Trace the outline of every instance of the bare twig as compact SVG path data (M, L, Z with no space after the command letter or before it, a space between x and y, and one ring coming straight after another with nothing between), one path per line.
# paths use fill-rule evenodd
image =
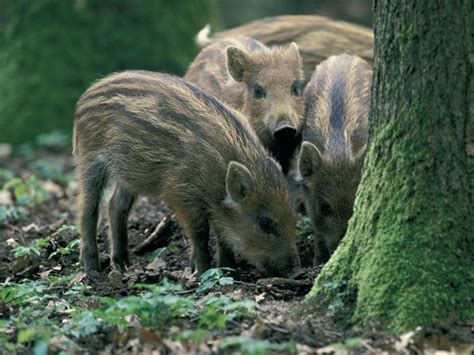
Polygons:
M233 280L234 284L249 286L259 288L257 287L262 287L262 285L258 285L254 283L250 283L237 280Z
M147 252L157 249L157 248L166 246L169 242L169 235L172 218L173 217L168 215L163 218L152 233L147 237L145 241L144 241L134 249L134 254L138 255L142 255Z
M193 293L198 289L195 288L193 288L191 289L178 291L172 292L176 295L181 295Z

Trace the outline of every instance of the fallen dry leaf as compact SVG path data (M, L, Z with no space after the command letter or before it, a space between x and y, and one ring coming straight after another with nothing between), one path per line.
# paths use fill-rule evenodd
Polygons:
M316 349L310 347L310 346L302 344L296 344L297 352L300 355L308 355L317 354Z
M6 240L6 244L11 248L15 248L21 245L15 240L17 239L12 238L8 238L10 239Z
M141 343L147 343L151 344L155 346L161 346L163 342L162 341L163 334L160 332L147 329L143 328L139 328L138 331L139 339Z
M157 272L164 269L166 266L166 262L158 256L154 258L154 260L145 267L148 270L155 272Z
M316 349L315 352L309 354L322 354L327 355L325 354L338 355L346 355L350 353L348 348L341 348L338 346L330 346L332 345Z
M168 330L168 334L171 335L173 335L180 332L181 330L180 328L174 325L172 325Z
M264 300L265 300L266 292L264 292L260 294L255 296L255 301L258 303Z
M418 328L414 331L410 331L399 336L399 340L395 342L394 346L396 351L399 352L407 352L408 349L410 345L414 343L414 338L417 333L416 331L419 331L422 328Z
M4 206L13 204L13 200L10 191L6 190L0 190L0 206L4 205L6 205Z
M126 345L128 346L132 345L130 340L135 340L136 344L132 344L137 346L139 342L137 338L131 338L135 335L134 334L132 330L126 330L121 332L115 331L111 332L110 335L109 335L112 341L122 347Z
M474 354L474 344L454 344L456 345L452 345L452 351L456 354Z
M180 279L185 280L192 283L197 281L197 273L192 271L192 268L188 267L187 267L183 270L177 270L170 273L170 275L171 275L177 279Z
M85 272L79 272L68 284L68 286L72 286L80 282L84 279L86 275Z
M171 353L178 354L184 354L188 352L183 343L179 341L173 341L169 339L164 339L163 341L164 345L168 348Z
M250 331L250 335L255 338L261 339L268 335L270 329L266 321L262 318L258 316L257 317L254 324L251 328Z
M433 355L473 354L474 346L467 344L455 344L451 343L449 339L445 336L440 334L435 334L427 338L420 336L416 336L419 334L415 334L410 341L409 348L413 353L413 349L418 350L424 354Z
M59 185L50 180L40 180L39 183L40 187L50 195L51 195L59 199L65 197L63 188Z
M50 269L39 273L40 278L42 279L46 279L50 276L48 275L54 270Z
M136 267L129 267L125 273L124 276L125 280L127 280L127 285L132 288L134 284L138 281L140 276L146 273L146 272L143 268L135 266Z
M69 338L63 335L62 335L51 338L48 342L48 348L49 346L48 352L50 351L54 353L60 353L64 349L68 349L68 354L77 354L82 353L85 351L80 346Z
M25 232L33 231L36 232L41 232L39 231L43 228L39 227L36 223L32 223L22 227L20 228Z
M15 274L19 273L23 271L30 265L30 261L31 261L28 255L24 255L15 259L15 262L13 266L12 270Z

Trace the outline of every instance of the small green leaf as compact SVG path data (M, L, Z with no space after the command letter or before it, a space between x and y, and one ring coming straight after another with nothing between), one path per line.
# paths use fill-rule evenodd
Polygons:
M219 280L219 284L222 285L232 285L234 283L234 279L231 277L221 277Z
M352 339L348 339L345 341L345 345L350 348L356 348L362 346L363 342L362 339L358 338L350 338Z
M18 178L13 178L4 184L3 189L9 189L14 187L18 185L23 183L22 179Z
M75 232L77 231L77 227L74 225L63 224L57 231L58 233L67 232Z
M19 331L17 337L17 342L21 344L24 343L28 342L35 338L35 337L37 334L38 333L36 329L32 328L27 328L29 329L24 329Z

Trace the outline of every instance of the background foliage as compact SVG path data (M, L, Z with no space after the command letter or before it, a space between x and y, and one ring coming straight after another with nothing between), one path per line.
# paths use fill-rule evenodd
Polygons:
M193 43L193 37L198 30L216 17L216 2L212 0L179 1L153 0L67 0L5 1L1 3L0 82L0 141L18 143L30 140L39 133L57 129L71 129L75 102L91 82L112 72L127 69L142 69L171 72L181 74L198 50Z

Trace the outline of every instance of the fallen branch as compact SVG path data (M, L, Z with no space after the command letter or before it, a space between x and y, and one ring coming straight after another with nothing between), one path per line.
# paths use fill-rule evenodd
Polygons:
M138 255L142 255L146 253L158 249L156 248L164 247L169 244L169 234L172 220L172 216L168 215L163 218L152 233L139 245L133 250L134 254Z
M275 287L285 289L292 289L300 287L301 288L307 288L311 287L311 282L308 280L297 280L285 278L277 277L261 279L257 280L257 285L261 286L265 286L270 288Z

